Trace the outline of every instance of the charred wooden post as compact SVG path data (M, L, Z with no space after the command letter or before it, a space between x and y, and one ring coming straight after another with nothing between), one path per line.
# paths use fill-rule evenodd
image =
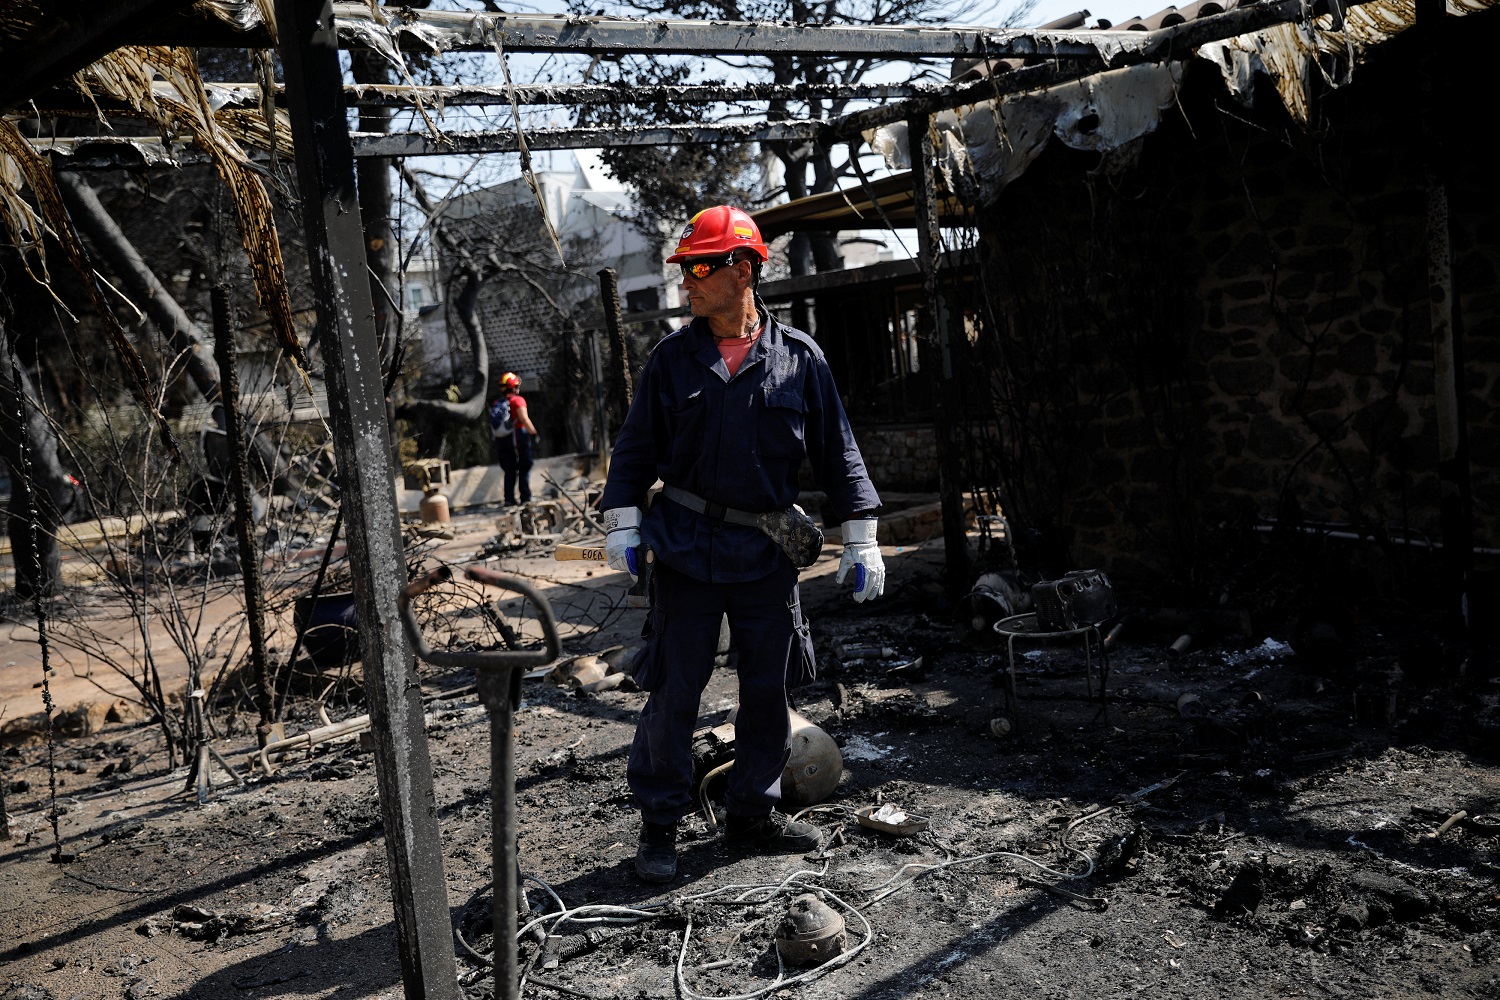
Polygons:
M1447 14L1443 0L1418 0L1415 11L1418 33L1424 36L1421 83L1429 108L1423 119L1425 162L1427 259L1429 283L1429 313L1433 346L1434 401L1438 439L1439 510L1443 541L1443 560L1452 592L1453 608L1461 614L1467 605L1468 579L1473 567L1473 536L1467 423L1465 416L1461 322L1453 276L1448 184L1451 169L1447 152L1448 134L1443 118L1450 95L1442 80L1444 55L1439 47L1439 33Z
M608 418L607 393L605 381L599 331L590 329L587 333L588 339L590 370L594 408L593 418L595 423L594 443L598 464L595 475L606 474L611 448Z
M11 541L15 595L26 600L54 595L61 586L61 551L56 532L70 506L80 501L71 478L60 462L58 432L44 410L30 401L40 398L37 388L16 354L16 333L8 303L0 304L0 458L10 470L12 494L7 507L7 533Z
M374 724L377 777L391 871L397 942L408 1000L456 1000L458 993L447 895L418 676L396 607L405 579L380 360L342 88L343 81L329 0L277 0L276 9L317 314L316 333L325 362L357 610L362 629L366 681Z
M267 666L259 553L256 545L253 511L246 468L247 460L244 434L239 407L239 389L233 344L234 318L228 286L221 282L215 284L210 292L215 339L214 354L219 370L219 386L230 465L230 487L235 507L236 535L250 645L250 662L257 689L255 699L259 716L258 736L262 744L268 739L273 718L273 698Z
M935 179L935 146L929 116L923 115L908 121L908 150L913 173L918 242L918 263L921 270L928 307L923 316L928 340L937 347L940 365L935 387L934 415L940 477L940 493L945 554L945 584L950 597L960 596L969 583L970 573L964 517L962 471L957 438L958 413L955 372L951 354L951 318L941 284L938 265L942 249Z
M382 349L382 357L389 362L394 355L399 325L402 321L391 300L401 293L393 291L395 241L391 221L392 189L390 176L391 162L384 158L367 158L359 161L356 170L361 219L363 223L366 261L369 271L377 337ZM350 52L351 75L357 84L387 84L390 79L389 65L383 56L372 52ZM388 134L392 112L390 107L361 106L358 113L359 129L362 133Z
M609 395L611 402L610 418L622 420L633 396L633 389L628 348L623 332L621 317L617 276L613 268L604 268L598 272L605 323L611 349L619 378L613 381Z

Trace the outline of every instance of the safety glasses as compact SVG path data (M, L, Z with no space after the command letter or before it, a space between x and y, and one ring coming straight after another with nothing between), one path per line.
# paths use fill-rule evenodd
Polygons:
M721 268L732 265L737 262L735 257L733 253L719 260L699 260L683 262L681 266L684 279L690 277L701 280L706 278Z

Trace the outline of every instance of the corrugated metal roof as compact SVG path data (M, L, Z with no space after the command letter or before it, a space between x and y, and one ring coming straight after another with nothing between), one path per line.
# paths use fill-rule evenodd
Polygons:
M942 138L942 171L952 187L970 204L988 204L1035 159L1053 137L1075 149L1108 152L1121 150L1157 128L1163 112L1178 103L1188 61L1201 58L1215 65L1230 93L1248 107L1254 99L1256 77L1269 78L1292 118L1307 122L1313 81L1336 87L1346 84L1371 50L1415 24L1415 0L1372 0L1341 12L1277 25L1197 46L1178 59L1109 70L1044 90L1005 96L937 115L933 121ZM1114 25L1102 20L1090 26L1085 11L1045 26L1049 29L1118 39L1123 31L1148 31L1251 6L1254 0L1205 0L1182 8L1168 7L1150 16ZM894 169L909 168L904 122L866 132L867 139ZM954 66L957 79L998 78L1024 64L1020 60L966 61ZM1451 17L1476 15L1500 4L1500 0L1447 0L1446 9Z
M1054 136L1070 147L1105 152L1119 150L1157 128L1162 112L1177 103L1188 60L1202 58L1217 66L1230 92L1247 105L1252 101L1256 75L1269 77L1292 117L1307 121L1310 85L1315 77L1337 87L1345 84L1369 50L1410 27L1415 21L1414 0L1375 0L1347 10L1340 28L1329 14L1300 23L1279 25L1198 47L1174 62L1129 66L1040 91L1009 96L936 116L945 152L937 179L946 219L960 219L965 211L950 186L970 205L989 203L1028 166ZM871 144L898 172L864 186L853 186L753 213L766 238L798 230L829 231L884 227L873 202L877 201L894 227L914 225L914 205L904 123L866 133ZM1258 0L1203 0L1115 24L1080 11L1039 27L1037 31L1092 32L1149 31L1250 6ZM1026 64L1023 60L960 59L953 62L953 82L965 82L1010 72ZM1450 16L1472 15L1500 5L1500 0L1448 0ZM1342 66L1342 76L1329 78L1328 66Z

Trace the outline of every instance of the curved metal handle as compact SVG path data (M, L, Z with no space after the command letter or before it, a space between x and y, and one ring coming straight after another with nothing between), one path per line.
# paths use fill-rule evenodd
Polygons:
M524 581L478 567L468 567L464 573L470 580L520 593L536 607L538 620L543 630L544 648L539 650L441 651L429 647L410 606L410 600L436 584L452 578L452 569L444 565L410 582L398 597L398 606L406 633L418 658L435 666L495 670L536 667L552 663L560 656L560 640L553 612L547 599Z

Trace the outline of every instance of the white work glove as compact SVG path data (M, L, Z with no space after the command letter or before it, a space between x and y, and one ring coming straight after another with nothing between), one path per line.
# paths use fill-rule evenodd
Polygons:
M604 521L607 532L606 543L606 558L611 568L629 573L633 581L637 579L636 550L641 545L642 539L639 527L643 512L639 507L611 508L604 512Z
M841 526L844 547L840 565L836 578L836 583L842 584L851 568L855 571L855 585L854 598L857 603L879 597L883 591L885 576L885 567L876 539L878 521L874 518L848 520Z

